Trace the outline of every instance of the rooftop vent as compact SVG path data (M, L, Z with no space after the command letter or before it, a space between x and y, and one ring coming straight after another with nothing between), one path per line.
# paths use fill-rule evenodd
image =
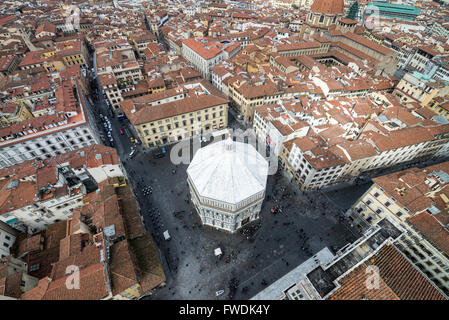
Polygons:
M406 192L406 189L403 187L399 188L394 189L399 193L397 194L400 194L401 196L405 196Z

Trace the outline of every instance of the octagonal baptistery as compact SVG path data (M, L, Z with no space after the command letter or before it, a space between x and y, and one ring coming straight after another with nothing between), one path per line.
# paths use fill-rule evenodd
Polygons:
M195 206L203 224L233 233L246 224L259 218L259 213L264 199L268 170L268 161L251 145L234 141L230 138L211 144L198 150L187 170L188 179L191 195L191 201Z

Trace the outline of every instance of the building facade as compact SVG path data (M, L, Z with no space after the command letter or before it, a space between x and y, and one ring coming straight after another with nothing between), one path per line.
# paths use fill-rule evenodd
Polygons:
M219 42L215 39L201 38L191 38L182 41L182 56L186 59L201 73L204 78L210 80L211 78L210 73L210 69L222 61L222 60L229 59L236 55L241 48L240 43L236 42L225 41Z
M88 147L59 155L43 161L29 161L1 171L0 180L6 180L1 190L9 196L0 206L0 220L12 227L23 231L27 229L31 233L37 230L43 230L50 224L70 218L73 210L83 205L83 196L96 190L98 183L110 178L119 178L124 176L115 149L98 145Z
M77 81L65 81L59 89L59 97L61 106L57 113L48 114L28 119L18 124L14 124L4 128L0 129L0 168L6 167L32 159L36 159L40 160L53 157L57 155L97 143L99 139L93 125L93 117L87 106L88 102Z
M3 258L10 255L10 249L14 243L17 235L18 234L17 230L14 229L2 221L0 221L0 258Z
M172 90L167 90L167 94L162 92L132 100L126 100L121 103L122 108L133 125L136 132L145 148L150 148L176 142L185 139L201 134L204 132L226 128L228 121L228 100L214 94L207 86L204 82L190 83L185 88L186 90L191 89L199 94L187 95L187 91L180 88ZM157 95L158 98L153 97Z
M386 217L393 220L405 230L404 236L397 241L397 246L409 259L417 267L438 287L447 295L449 291L449 253L447 245L449 233L445 224L444 211L449 207L449 199L446 195L449 182L449 163L446 162L423 169L414 168L373 179L374 184L367 190L346 213L352 223L362 230L375 224L382 219Z

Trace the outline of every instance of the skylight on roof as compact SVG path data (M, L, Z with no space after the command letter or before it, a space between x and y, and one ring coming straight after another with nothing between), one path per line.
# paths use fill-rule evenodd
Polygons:
M436 214L440 213L440 210L439 209L432 205L432 206L427 209L431 214Z

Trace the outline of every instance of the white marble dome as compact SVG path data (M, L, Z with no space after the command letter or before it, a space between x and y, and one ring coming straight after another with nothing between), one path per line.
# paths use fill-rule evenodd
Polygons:
M263 156L259 154L255 148L251 145L239 142L232 141L232 138L227 139L207 146L198 150L187 170L187 172L197 191L202 196L232 204L236 204L260 192L265 190L268 170L268 163Z
M187 170L189 184L193 202L204 224L225 230L233 232L245 224L258 218L261 207L265 194L268 170L268 161L251 145L240 142L234 142L230 137L227 140L216 142L198 150Z

